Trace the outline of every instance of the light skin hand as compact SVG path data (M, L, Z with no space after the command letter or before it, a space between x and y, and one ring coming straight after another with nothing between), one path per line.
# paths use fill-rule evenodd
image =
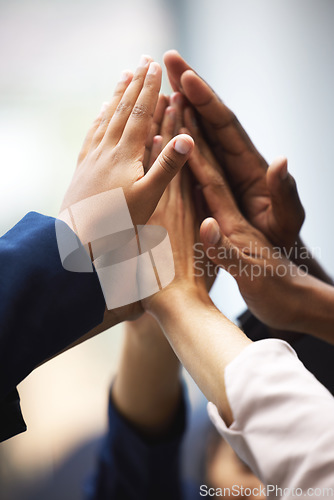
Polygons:
M145 148L158 99L161 82L161 67L147 57L142 60L133 77L130 75L117 85L114 97L103 113L94 123L84 143L83 150L79 157L77 168L62 205L61 212L75 203L106 191L122 187L124 192L134 225L145 224L153 212L161 196L169 182L186 161L193 147L193 140L188 136L177 136L163 150L150 170L145 174L143 165Z
M125 72L117 85L112 100L104 106L88 133L79 156L77 167L61 207L60 219L66 209L80 201L122 186L134 225L143 224L147 222L169 182L186 161L193 147L193 141L191 137L183 135L172 138L156 158L149 171L145 174L143 162L145 150L158 100L161 81L161 67L149 57L143 57L135 73ZM119 322L137 317L142 313L141 303L137 302L111 311L106 310L103 323L87 334L78 343L99 333ZM110 214L103 212L102 217L112 217L112 208ZM160 114L164 104L160 102ZM94 225L94 221L89 222Z

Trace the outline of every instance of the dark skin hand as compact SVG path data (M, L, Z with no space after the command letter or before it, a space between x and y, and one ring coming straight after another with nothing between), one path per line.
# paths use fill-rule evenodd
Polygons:
M224 171L238 205L242 213L252 225L258 229L275 245L288 248L294 244L304 220L305 215L297 193L296 185L292 177L287 173L287 165L281 163L279 167L268 168L268 164L255 147L235 115L221 100L204 80L198 76L176 51L168 51L165 55L164 60L173 89L181 91L196 111L196 116L214 154L220 166ZM283 187L280 180L283 176L286 181ZM287 204L282 211L282 204L283 199Z

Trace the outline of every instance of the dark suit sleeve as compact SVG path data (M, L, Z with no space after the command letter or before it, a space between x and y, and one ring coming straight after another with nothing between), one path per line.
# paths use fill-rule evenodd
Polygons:
M66 271L60 262L55 230L55 219L35 213L29 213L15 226L0 239L0 441L26 429L19 408L19 398L15 388L34 368L47 359L58 353L102 321L105 307L103 295L96 273L77 273ZM64 223L64 231L70 230Z
M162 435L153 439L143 435L119 413L111 398L109 402L109 424L108 433L105 438L99 458L95 478L86 483L85 499L94 500L119 499L126 500L177 500L186 499L180 475L181 446L186 426L186 405L184 397L180 403L177 413L169 429Z

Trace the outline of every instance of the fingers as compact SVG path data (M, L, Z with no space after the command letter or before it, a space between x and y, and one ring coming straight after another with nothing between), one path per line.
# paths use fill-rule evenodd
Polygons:
M156 108L153 117L153 122L151 127L150 136L152 133L152 137L153 137L160 134L161 123L162 123L164 116L165 111L169 103L169 101L168 97L162 94L160 94L158 100Z
M201 116L210 126L215 132L220 144L227 153L236 154L241 154L250 149L254 149L252 142L232 111L225 105L206 82L192 70L186 70L181 77L181 83L183 92L189 101L196 109Z
M141 196L144 196L148 203L155 207L169 183L177 173L183 166L188 159L194 146L193 139L187 135L179 135L168 143L150 169L141 179L136 182L136 189L142 192Z
M131 82L122 96L108 125L103 141L108 144L108 146L114 147L120 139L129 118L132 113L136 115L140 114L140 108L136 107L136 102L141 92L146 79L150 64L153 60L148 56L142 56L138 67L135 72Z
M181 93L179 92L175 92L171 95L170 100L170 104L175 111L176 115L176 119L174 135L178 134L180 129L183 125L183 110L185 101Z
M210 152L205 152L209 155L210 161L203 155L197 145L199 137L195 136L195 147L188 161L189 167L202 187L202 191L211 214L218 220L224 233L228 236L232 233L240 230L240 226L245 222L235 201L228 184L221 170L215 161Z
M127 144L127 150L137 156L138 152L141 151L142 157L139 159L143 160L145 146L150 130L159 95L162 73L160 65L156 62L152 62L149 67L144 83L143 87L128 119L120 142Z
M146 170L149 170L156 160L161 152L163 148L163 139L161 135L156 135L153 139L150 153L150 157L148 161L148 169Z
M162 122L161 127L160 133L163 138L163 147L165 147L168 143L178 132L177 130L176 132L176 110L172 106L168 106L165 111L164 117Z
M288 164L287 159L283 157L279 157L271 163L266 174L267 184L271 200L273 215L283 228L289 225L289 222L292 218L295 222L295 225L301 227L305 217L305 212L299 197L295 180L288 172Z
M78 163L82 162L82 161L86 156L88 152L90 146L95 133L100 124L103 114L108 107L110 103L106 102L105 101L102 105L99 115L96 117L84 140L81 150L78 157Z
M110 103L104 103L100 119L98 128L96 128L94 136L92 138L92 144L95 148L99 145L104 136L110 121L124 93L132 80L133 76L132 72L125 70L122 74L120 80L117 84L112 98Z
M216 265L225 269L236 278L237 275L237 267L240 256L240 252L231 242L226 236L221 233L218 222L213 218L207 218L202 222L200 229L200 237L207 255L210 260Z
M180 91L181 87L180 83L182 74L187 70L191 68L176 50L168 50L164 55L164 63L167 69L169 80L172 87L174 91Z
M153 141L155 136L160 135L161 124L164 116L165 110L168 105L169 101L168 97L160 93L158 100L155 111L153 116L153 120L149 134L145 145L144 168L146 172L152 163L150 165L151 150L153 145Z
M173 89L181 91L189 101L216 132L218 140L224 149L232 154L241 154L246 150L252 150L256 151L249 137L233 113L219 98L207 83L198 75L193 70L174 49L165 53L164 60L168 73L169 79Z

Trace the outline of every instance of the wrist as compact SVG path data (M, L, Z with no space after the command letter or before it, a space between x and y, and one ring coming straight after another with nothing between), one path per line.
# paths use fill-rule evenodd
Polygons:
M159 321L165 314L169 314L171 310L176 311L174 310L184 309L186 304L193 306L197 305L214 306L208 294L203 292L202 290L195 286L176 286L171 285L153 296L144 304L146 311Z

